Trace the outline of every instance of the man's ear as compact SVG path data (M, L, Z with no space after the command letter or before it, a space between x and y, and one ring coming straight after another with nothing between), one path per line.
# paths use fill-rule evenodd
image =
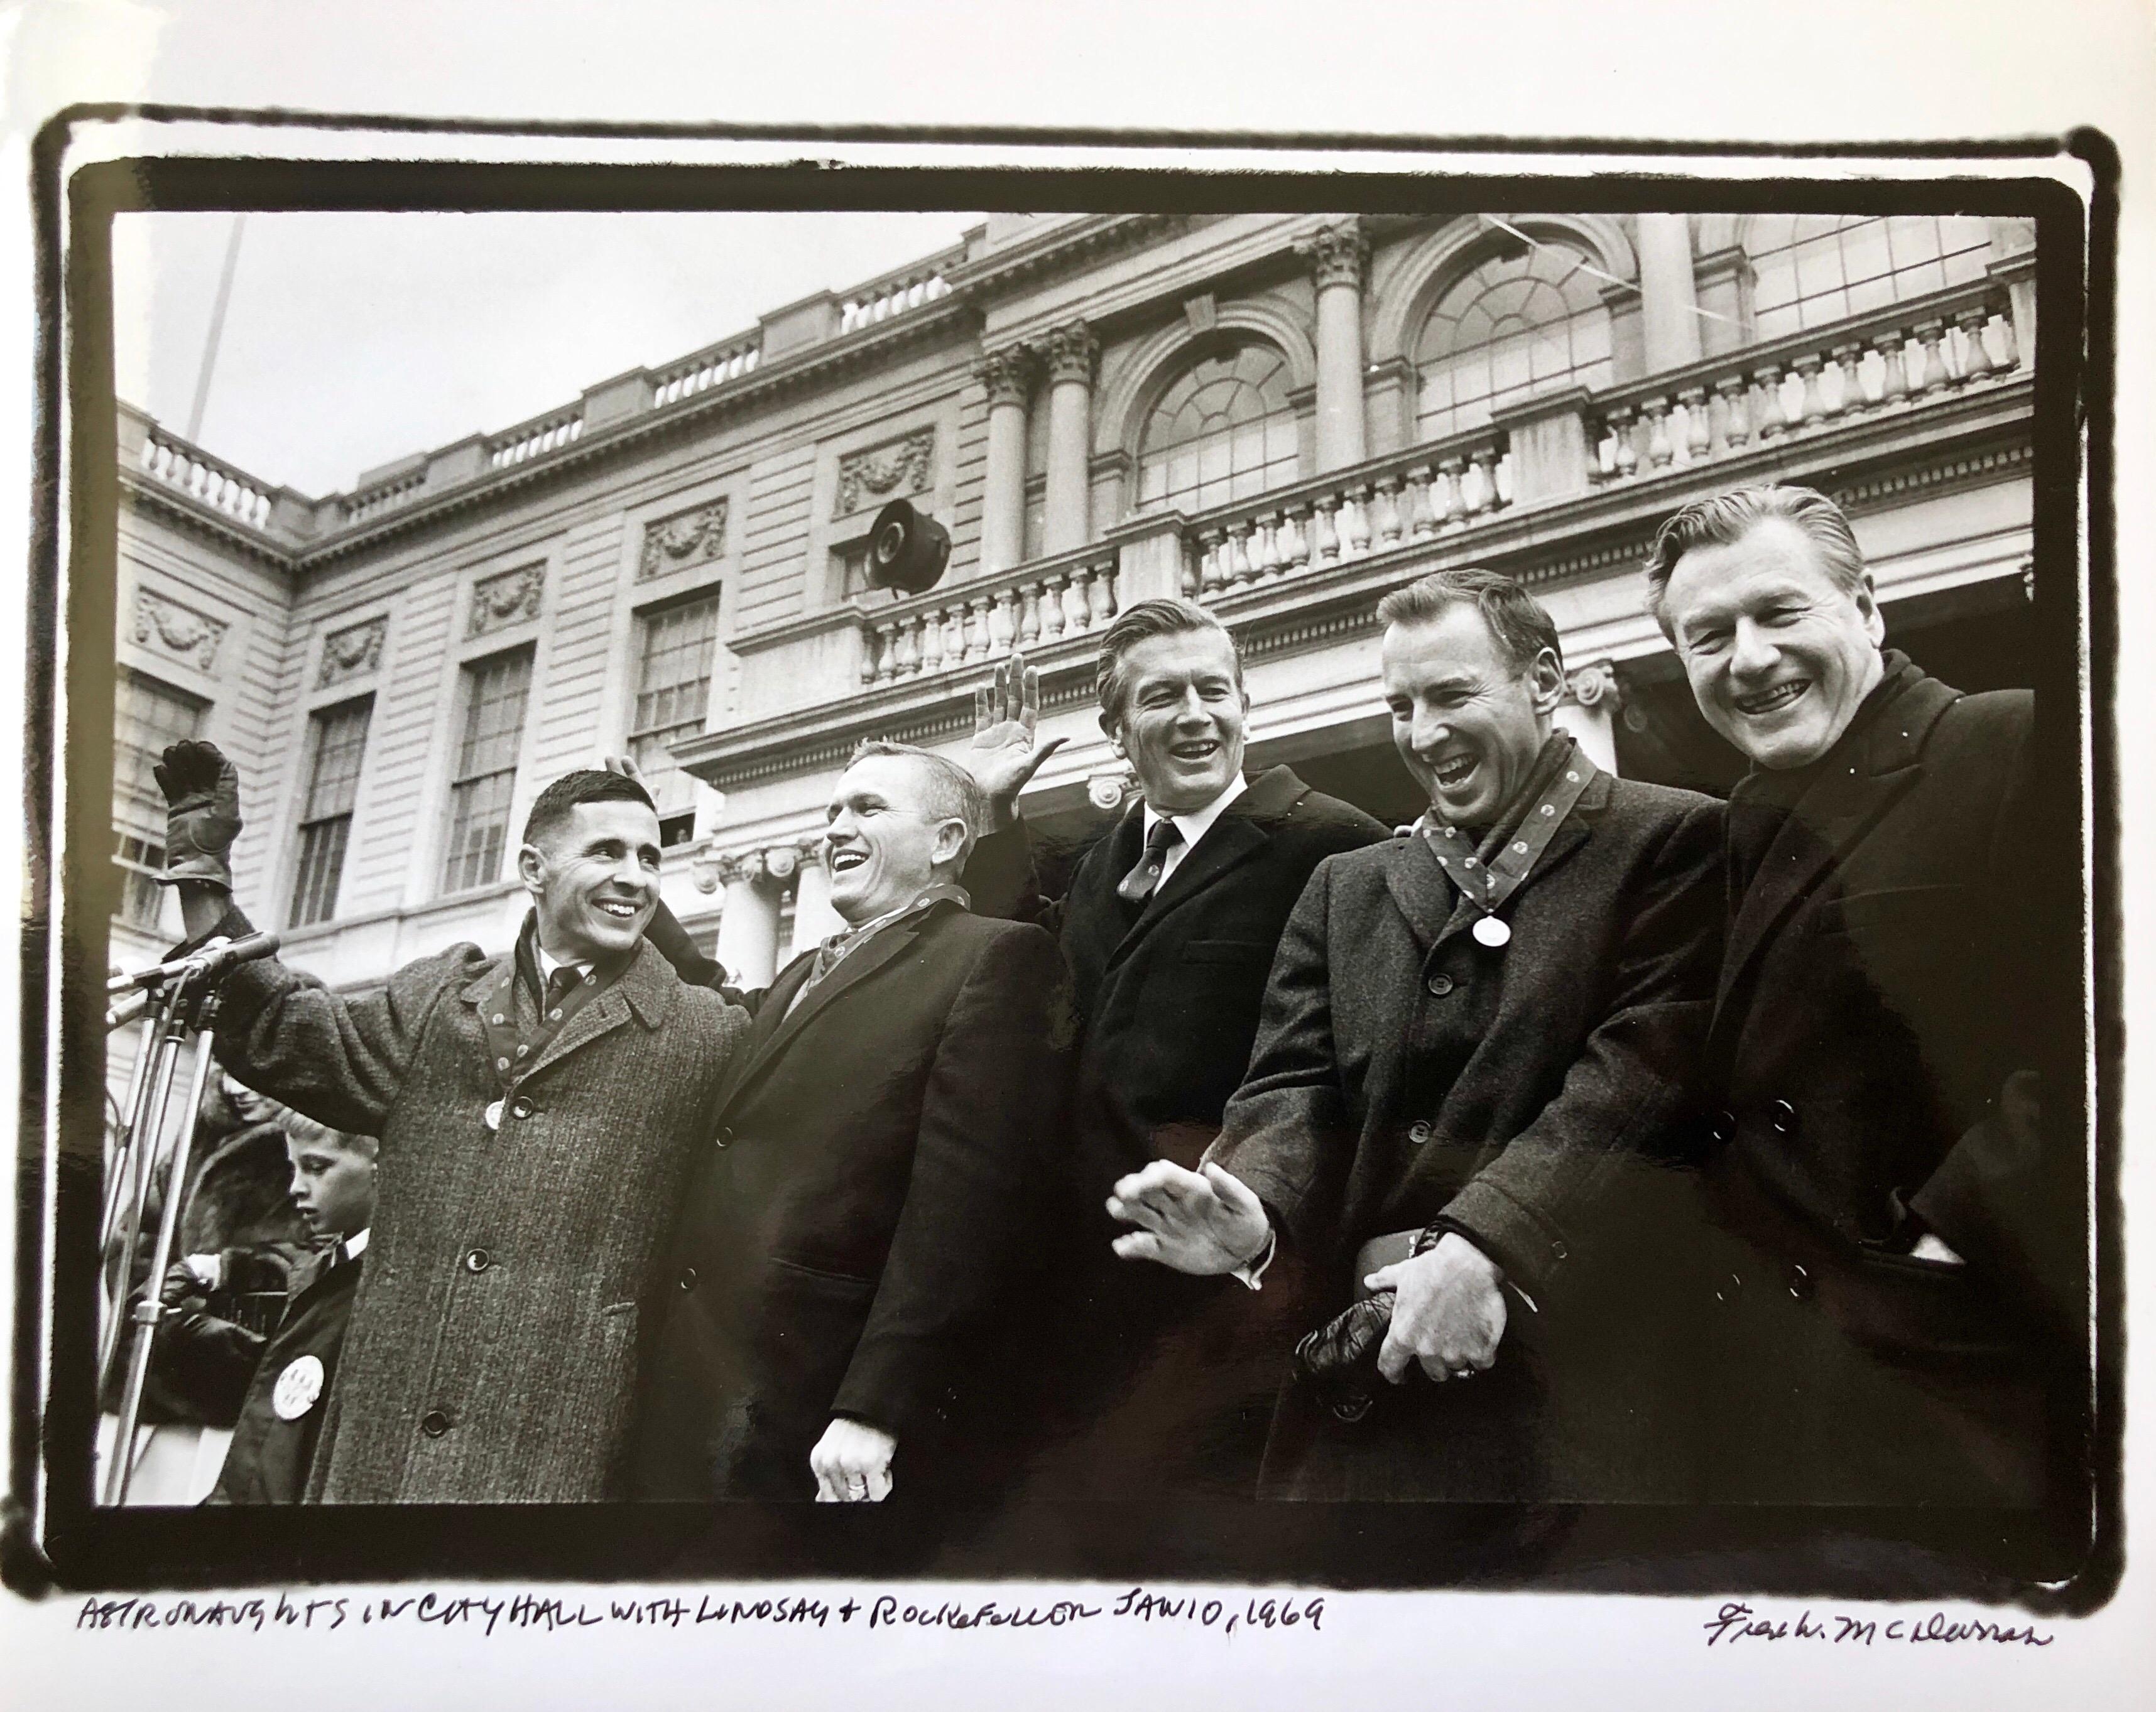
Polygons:
M536 899L542 888L546 872L546 859L543 851L527 843L520 848L517 858L518 877L526 890Z
M1566 687L1564 674L1555 652L1546 647L1539 651L1530 668L1529 677L1534 707L1538 715L1550 715L1562 702Z
M1128 756L1122 731L1121 722L1104 710L1098 716L1098 722L1109 743L1111 749L1119 760L1127 761Z
M1885 626L1883 614L1878 605L1873 578L1868 571L1862 574L1861 586L1853 597L1863 618L1867 633L1875 645L1883 645Z
M948 818L939 823L936 829L932 854L932 866L940 868L953 864L963 848L968 833L966 823L958 818Z

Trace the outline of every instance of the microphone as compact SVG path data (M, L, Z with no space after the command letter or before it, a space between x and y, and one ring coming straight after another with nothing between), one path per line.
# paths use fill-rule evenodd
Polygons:
M274 955L281 946L279 934L261 930L238 939L213 939L189 955L131 974L112 976L108 982L108 994L121 993L133 988L151 988L177 979L191 978L203 983L215 982L239 963Z

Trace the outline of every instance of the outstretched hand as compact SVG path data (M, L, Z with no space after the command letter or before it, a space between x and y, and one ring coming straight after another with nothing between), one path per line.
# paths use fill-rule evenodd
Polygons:
M213 743L186 739L167 747L151 771L167 804L167 862L160 883L190 882L230 891L229 851L244 823L240 814L239 777L235 767Z
M1025 664L1023 654L1014 649L1006 659L997 664L992 684L976 689L975 733L965 762L990 801L997 827L1008 825L1014 816L1017 797L1042 765L1066 740L1060 737L1040 742L1037 733L1040 702L1039 672Z
M1252 1262L1264 1251L1271 1225L1260 1201L1248 1187L1216 1164L1207 1162L1200 1172L1193 1172L1165 1160L1156 1160L1140 1171L1118 1180L1106 1204L1111 1217L1139 1228L1113 1239L1112 1248L1122 1258L1151 1261L1194 1276L1225 1274Z

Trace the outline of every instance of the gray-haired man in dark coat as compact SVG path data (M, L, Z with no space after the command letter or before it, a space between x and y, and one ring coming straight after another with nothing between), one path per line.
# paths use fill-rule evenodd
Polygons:
M219 1055L248 1079L323 1124L380 1136L377 1206L367 1258L313 1464L310 1499L344 1503L582 1501L618 1494L635 1387L639 1323L709 1103L750 1020L716 993L688 989L644 937L659 894L660 831L649 797L635 782L595 771L568 774L542 792L528 818L516 869L535 905L514 949L493 957L465 943L398 969L378 993L346 998L272 960L240 965L224 979L215 1033ZM211 745L183 742L167 751L158 776L171 804L168 877L179 886L190 939L251 930L231 902L225 855L239 827L237 773Z
M1547 613L1509 577L1464 569L1427 577L1383 601L1383 684L1401 758L1430 793L1431 809L1406 837L1321 863L1294 912L1276 960L1250 1072L1199 1173L1162 1161L1118 1182L1110 1210L1132 1226L1117 1251L1198 1274L1264 1267L1277 1241L1300 1249L1322 1280L1324 1313L1348 1310L1276 1411L1261 1490L1269 1495L1332 1499L1583 1500L1677 1497L1691 1479L1652 1217L1661 1196L1656 1148L1679 1108L1712 987L1718 932L1720 808L1708 798L1604 774L1552 722L1563 682L1558 633ZM1359 1342L1361 1388L1344 1393L1315 1382L1327 1365L1356 1372ZM1392 1305L1350 1307L1358 1289Z

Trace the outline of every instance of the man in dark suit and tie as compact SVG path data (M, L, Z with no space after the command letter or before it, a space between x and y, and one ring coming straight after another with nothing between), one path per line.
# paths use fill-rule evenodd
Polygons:
M746 996L756 1023L715 1105L711 1140L691 1180L671 1248L671 1298L649 1369L638 1436L635 1489L643 1498L880 1500L897 1489L978 1490L1005 1421L988 1422L1001 1368L994 1342L1036 1236L1041 1189L1060 1136L1073 1026L1061 959L1042 929L975 915L958 882L984 808L966 770L919 748L873 741L861 746L833 792L826 837L833 905L848 928L793 960L767 989ZM663 912L653 936L685 981L708 986L723 976Z
M1029 838L1016 807L1019 792L1060 741L1037 741L1038 679L1015 654L979 695L970 765L988 796L996 830L982 839L966 877L983 910L1040 922L1055 933L1071 970L1085 1030L1054 1273L1060 1294L1045 1358L1050 1449L1039 1470L1042 1491L1114 1496L1168 1490L1245 1496L1253 1490L1272 1397L1292 1340L1292 1291L1281 1274L1255 1302L1223 1302L1218 1288L1116 1262L1105 1202L1115 1181L1157 1158L1195 1166L1245 1070L1274 951L1291 908L1321 860L1388 837L1380 822L1275 766L1246 781L1241 768L1249 701L1235 643L1219 622L1193 602L1159 599L1132 606L1103 633L1096 679L1101 729L1137 777L1139 797L1101 837L1079 850L1057 853Z
M1249 1074L1199 1173L1159 1161L1115 1186L1122 1253L1204 1277L1262 1263L1274 1245L1304 1258L1316 1276L1314 1323L1347 1310L1358 1289L1392 1295L1390 1320L1356 1308L1346 1325L1373 1325L1356 1396L1300 1382L1284 1395L1264 1463L1266 1494L1322 1500L1409 1499L1520 1503L1681 1498L1691 1477L1665 1244L1661 1144L1681 1109L1712 987L1720 923L1720 806L1707 797L1602 773L1552 720L1564 683L1556 625L1513 578L1465 568L1425 577L1381 602L1383 681L1397 750L1432 804L1408 836L1325 861L1298 902L1282 939Z

